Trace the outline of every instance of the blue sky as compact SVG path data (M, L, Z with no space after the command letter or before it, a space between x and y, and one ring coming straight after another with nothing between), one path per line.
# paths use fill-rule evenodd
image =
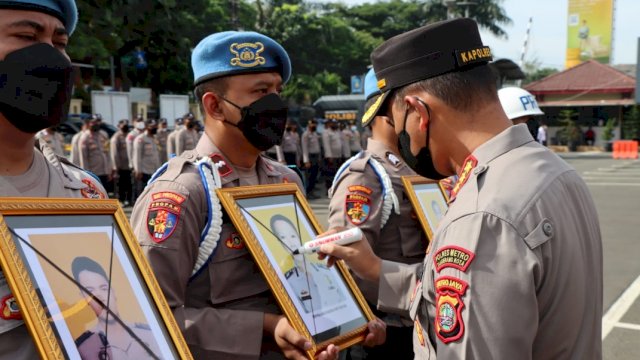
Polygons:
M517 63L520 57L529 17L533 17L533 21L525 61L529 62L535 60L540 63L542 67L564 68L567 26L568 0L502 0L503 8L514 23L504 27L509 39L499 39L486 32L482 32L483 42L491 48L495 58L509 58ZM637 60L637 48L640 35L640 22L637 18L640 14L640 0L615 0L614 19L614 32L612 64L634 64ZM363 0L340 0L347 4L355 4L372 1ZM331 0L320 0L325 3Z

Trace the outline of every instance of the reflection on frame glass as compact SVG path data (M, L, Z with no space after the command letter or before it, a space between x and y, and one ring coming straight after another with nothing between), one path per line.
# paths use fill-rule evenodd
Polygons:
M414 210L430 242L440 221L444 216L448 208L447 200L445 191L438 181L429 179L416 175L412 176L406 176L402 178L406 192L412 204Z
M42 357L49 359L191 359L191 355L148 265L133 235L125 215L116 200L109 200L0 198L0 261L5 276L20 307L22 316Z
M311 357L331 343L344 348L362 341L367 324L373 316L362 295L348 272L342 263L330 268L326 264L326 260L319 261L316 254L294 254L294 251L307 242L314 239L321 230L306 201L295 184L280 184L259 186L219 189L218 193L222 203L259 266L285 314L294 328L299 332L312 340L313 346L309 353Z

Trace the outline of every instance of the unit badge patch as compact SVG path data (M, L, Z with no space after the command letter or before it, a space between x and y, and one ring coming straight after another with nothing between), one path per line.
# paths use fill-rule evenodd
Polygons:
M230 47L230 52L236 56L229 61L232 66L249 67L253 67L261 65L264 65L266 61L264 57L259 55L264 51L264 46L261 42L254 43L233 43Z
M234 232L230 236L225 242L225 244L228 248L233 249L239 250L244 248L245 246L243 241L239 234Z
M361 185L353 185L348 187L348 191L351 192L360 192L365 194L370 195L373 193L373 190L368 187Z
M147 230L154 242L159 243L167 239L174 231L178 223L181 209L181 205L184 201L185 197L176 193L167 191L163 191L152 194L152 199L148 210L147 221Z
M86 187L80 190L82 195L84 198L95 199L105 199L106 195L101 192L98 188L97 185L91 180L86 178L81 180L86 186Z
M364 223L368 219L370 211L370 199L364 195L354 194L348 194L345 201L346 205L346 216L351 223L355 225L359 225Z
M450 267L457 269L463 272L467 270L475 255L470 250L455 246L446 246L437 250L433 257L434 264L437 272L440 272L443 268Z
M435 328L438 338L445 344L458 340L464 335L464 323L462 317L462 310L464 306L464 302L461 298L469 287L467 283L457 278L446 276L435 279L436 299L436 307Z
M22 316L15 298L11 293L0 300L0 318L7 320L22 320Z

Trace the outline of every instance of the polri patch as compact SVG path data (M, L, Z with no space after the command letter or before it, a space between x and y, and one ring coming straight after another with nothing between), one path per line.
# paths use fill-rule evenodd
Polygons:
M465 329L462 314L462 310L465 304L461 298L465 293L468 287L467 283L460 279L446 276L435 279L436 299L436 309L435 326L436 334L441 341L446 344L460 339L464 334Z
M369 197L363 195L357 194L348 194L345 201L346 217L352 224L356 225L360 225L364 223L368 219L370 211L370 201Z
M455 268L463 272L465 272L475 256L475 254L468 250L457 246L446 246L438 249L434 254L433 259L436 270L438 272L447 267Z
M225 244L228 248L238 250L242 249L245 247L244 243L242 239L238 233L233 232L225 242Z
M91 180L87 178L81 180L86 186L87 187L81 189L81 194L84 198L95 199L105 199L106 195L100 191L95 183Z
M386 152L386 156L387 160L393 164L394 166L398 167L401 163L400 159L394 154L391 152Z
M177 226L179 220L181 209L181 205L186 198L182 195L168 191L161 191L151 195L151 202L148 209L147 220L147 229L149 234L154 242L159 243L167 239L174 231Z
M22 320L23 318L15 298L11 293L0 300L0 318L7 320Z
M265 64L266 60L263 56L259 55L264 51L264 45L260 42L253 43L233 43L230 47L230 52L235 55L230 61L230 65L247 68L259 66Z
M373 193L373 190L368 187L361 185L353 185L348 187L348 191L351 192L360 192L365 194L370 195Z

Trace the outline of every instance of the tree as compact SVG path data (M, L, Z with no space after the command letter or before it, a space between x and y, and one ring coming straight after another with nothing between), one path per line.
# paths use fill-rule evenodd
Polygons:
M557 136L559 144L568 145L571 151L575 151L577 145L581 142L582 136L582 132L580 128L576 123L577 122L573 119L578 116L576 111L570 110L561 110L559 114L558 121L562 124L562 128L558 131Z
M622 139L640 139L640 107L636 105L631 107L630 109L626 111L623 118L624 120L622 124Z

